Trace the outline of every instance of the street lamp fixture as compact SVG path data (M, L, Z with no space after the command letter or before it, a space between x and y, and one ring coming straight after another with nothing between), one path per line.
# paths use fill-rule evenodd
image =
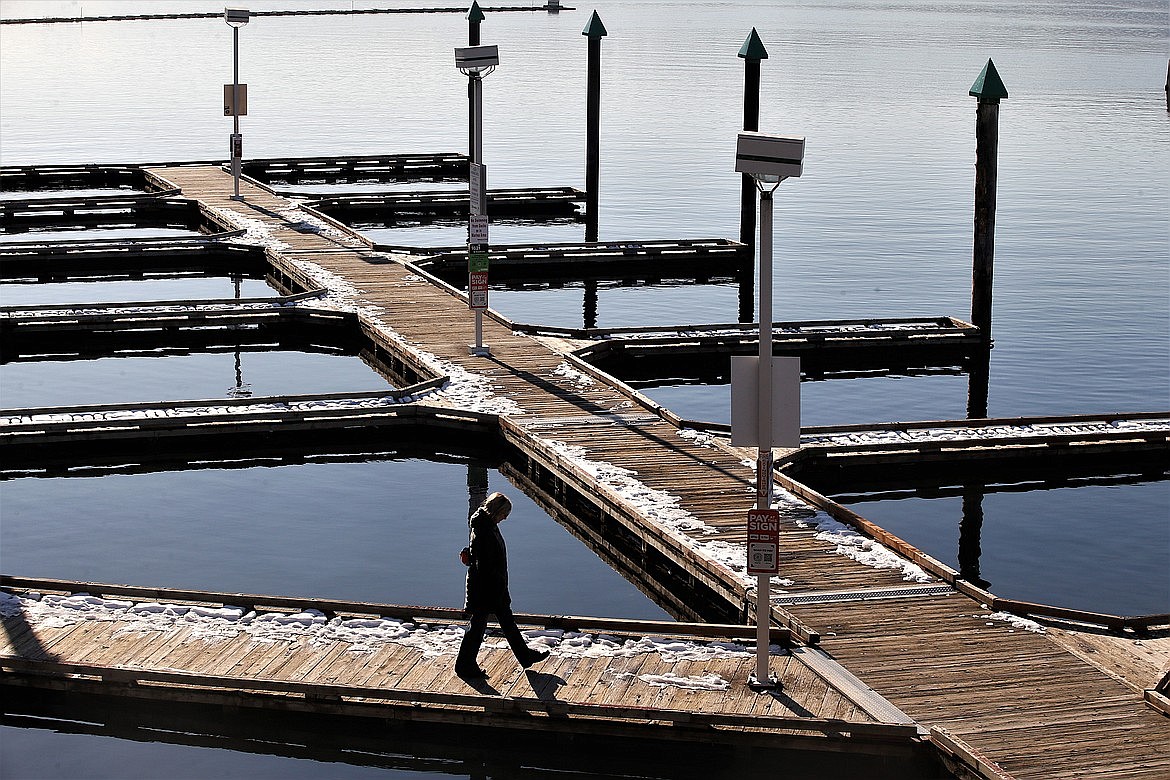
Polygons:
M469 306L475 313L475 343L469 346L469 353L478 356L490 355L490 348L483 343L482 315L488 306L488 231L486 174L482 152L482 79L493 71L499 63L498 47L494 45L455 48L455 67L469 79L470 119L469 125L471 158L469 168L468 291Z
M769 546L776 551L767 565L754 565L749 557L749 570L757 575L757 666L749 682L757 688L775 688L780 683L769 672L770 632L770 577L779 570L779 517L772 508L774 425L773 414L772 277L773 194L783 179L801 176L805 142L803 137L767 135L756 132L743 132L738 135L735 171L752 176L760 193L759 250L759 347L757 369L756 421L758 426L755 438L757 446L757 499L755 513L749 513L748 525L750 550L754 526L759 531L766 530L775 544ZM799 446L799 424L797 420L795 442L780 442L780 446ZM798 368L795 381L799 382Z
M233 29L233 81L231 91L230 112L233 117L233 132L230 138L231 164L234 186L233 200L241 200L239 184L242 160L242 138L239 125L239 116L246 113L246 85L239 84L238 45L239 29L248 23L251 15L248 9L227 6L224 11L224 22Z
M738 139L735 171L753 176L762 192L765 185L777 185L785 178L801 176L805 141L804 137L768 135L756 132L741 132ZM775 186L771 186L769 191L774 191Z
M455 48L455 65L465 76L478 75L482 77L490 74L499 63L498 46L494 45L485 45L459 48Z
M233 8L229 7L225 8L224 15L225 22L230 26L234 28L241 27L249 23L250 18L250 10L242 8Z

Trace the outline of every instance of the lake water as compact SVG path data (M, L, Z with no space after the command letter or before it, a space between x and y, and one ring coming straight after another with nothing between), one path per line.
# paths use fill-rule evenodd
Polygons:
M583 186L585 39L579 34L594 6L604 19L600 239L738 237L738 176L732 171L735 137L742 124L742 63L735 54L754 25L771 55L763 64L762 131L807 136L804 176L781 185L776 200L775 319L782 320L951 315L966 319L969 309L975 102L967 90L991 56L1011 95L1001 104L994 319L989 415L998 416L1170 409L1170 122L1165 103L1167 19L1163 0L1110 5L1084 0L951 5L814 0L782 5L758 2L600 2L569 13L489 13L482 42L500 44L501 66L485 80L484 156L492 187ZM221 115L222 84L231 80L231 33L216 20L0 26L0 161L3 165L223 158L232 122ZM466 80L453 68L451 47L466 44L466 23L460 14L259 18L240 31L240 78L249 84L250 115L240 120L248 157L466 150ZM92 480L99 501L81 494L83 480L4 483L2 569L19 574L193 582L202 557L169 555L190 543L223 560L213 579L236 577L237 588L342 595L363 570L378 598L403 601L398 580L381 575L374 550L324 548L301 582L283 577L281 561L312 540L313 515L299 519L286 548L262 551L238 524L225 527L238 545L195 544L198 527L216 528L224 507L208 503L153 530L126 520L138 567L99 530L129 502L158 489L135 476ZM1165 482L987 496L980 571L1004 595L1125 612L1170 611L1170 498ZM964 376L831 380L804 384L805 424L959 417L966 409ZM401 527L460 520L458 501L431 503L432 493L457 493L458 468L376 461L335 466L343 484L368 467L395 488L362 501L345 520L349 534L390 534L381 502L402 505ZM598 293L598 326L736 322L740 308L735 284L604 287ZM3 775L53 777L51 753L80 750L92 775L150 776L151 761L187 761L173 745L157 748L165 757L118 764L115 748L57 743L35 729L4 729ZM854 507L947 561L953 558L961 513L951 500L909 499ZM584 290L492 291L492 303L513 320L577 326L583 321ZM649 603L599 573L580 582L545 581L547 600L525 593L522 609L560 611L577 595L605 610L636 611ZM201 2L5 0L4 17L170 10L219 10ZM687 418L726 420L727 387L671 386L646 391ZM194 751L222 776L288 776L302 770L292 759ZM494 233L520 243L575 239L582 227L554 225ZM150 476L196 500L222 472ZM240 473L234 501L258 504L269 469ZM52 514L53 537L36 536L27 520L10 521L12 495L30 512ZM86 500L107 508L100 522L79 523L66 507ZM349 2L264 0L251 8L349 7ZM289 518L245 505L240 514L271 530ZM426 586L435 603L453 598L441 576ZM572 557L576 542L563 538L549 554ZM1019 576L1041 557L1055 562L1031 578ZM558 528L542 515L532 520L554 536ZM250 554L266 556L252 580ZM79 378L87 367L62 363ZM174 536L188 520L186 544Z

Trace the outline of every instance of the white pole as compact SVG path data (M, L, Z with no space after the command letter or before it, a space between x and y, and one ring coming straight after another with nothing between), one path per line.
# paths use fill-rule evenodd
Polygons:
M233 135L231 147L231 165L234 183L234 192L233 199L240 200L240 186L241 160L236 151L236 139L240 134L239 117L240 105L239 82L238 51L238 39L239 27L233 27Z
M473 94L474 136L472 145L473 163L482 164L482 76L478 73L472 74ZM476 354L481 354L483 349L483 337L482 310L477 308L475 312L475 346Z
M772 191L761 191L761 205L759 251L759 330L758 405L757 509L771 508L773 463L772 442L772 250L773 196ZM757 653L756 682L760 685L770 685L769 662L770 640L770 574L758 574L757 579Z

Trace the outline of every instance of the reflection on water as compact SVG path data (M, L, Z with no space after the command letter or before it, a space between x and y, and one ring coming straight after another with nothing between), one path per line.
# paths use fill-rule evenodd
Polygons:
M261 279L237 279L228 277L190 276L133 280L124 279L43 283L36 282L0 284L0 306L30 306L51 304L112 303L133 301L137 302L272 297L278 293Z
M426 605L463 606L465 573L457 553L467 542L468 505L487 489L507 492L515 508L502 530L507 538L514 609L525 612L665 619L667 615L495 471L482 464L389 459L333 463L324 455L302 464L44 479L25 477L3 481L4 519L0 532L6 573L101 582L129 582L168 587Z
M1170 536L1165 509L1170 503L1170 480L1104 484L1080 484L1074 487L1005 487L967 486L958 491L925 491L899 498L848 496L838 498L859 513L962 573L973 582L984 582L997 596L1106 613L1128 615L1170 613L1170 569L1165 565Z
M246 346L242 348L221 347L218 351L186 353L181 349L161 350L154 354L65 361L46 360L8 363L0 367L0 384L3 407L9 408L230 398L234 389L247 382L255 396L271 396L384 390L390 386L360 358L354 354L290 351L262 351L264 347Z
M59 241L99 241L153 238L195 238L202 235L196 231L173 228L137 228L122 228L45 231L35 231L15 233L0 233L0 244L17 243L37 243Z
M939 373L917 376L883 375L846 379L829 379L822 381L805 381L801 383L801 425L812 426L888 421L961 419L965 416L968 393L968 376L957 373ZM687 419L730 424L731 406L731 384L681 384L644 387L641 392Z

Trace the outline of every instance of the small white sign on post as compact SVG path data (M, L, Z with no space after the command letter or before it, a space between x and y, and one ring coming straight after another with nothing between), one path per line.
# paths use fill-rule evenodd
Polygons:
M798 448L800 444L800 370L798 357L772 357L772 430L773 446L781 448ZM753 356L732 356L732 421L731 444L735 446L759 446L758 366L760 358Z
M478 215L472 214L469 220L469 244L489 244L489 219L487 215Z
M751 575L774 575L779 573L779 543L780 519L778 509L749 509L747 523L747 573Z
M471 215L485 215L487 211L487 181L486 166L478 163L470 163L469 172L469 188L470 210Z
M247 116L247 84L242 83L238 85L239 93L239 106L237 107L235 103L235 84L224 84L224 116L231 116L235 115L242 116Z

